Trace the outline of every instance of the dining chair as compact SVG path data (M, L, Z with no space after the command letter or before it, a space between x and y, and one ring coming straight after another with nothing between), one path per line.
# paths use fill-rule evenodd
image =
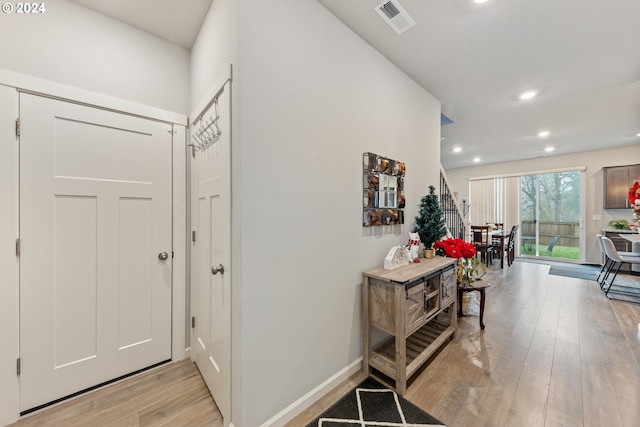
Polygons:
M610 267L606 272L602 279L603 283L600 288L605 292L605 296L609 297L608 295L622 265L625 264L640 264L640 256L622 256L617 250L613 242L608 237L602 236L601 239L606 256L611 260ZM624 290L615 289L615 293L625 293ZM630 294L638 296L635 292ZM613 276L609 279L609 278L613 272ZM619 288L625 288L623 285Z
M499 238L493 238L492 241L493 250L493 254L494 256L499 254L499 247L501 243L501 239ZM504 233L505 231L504 227L504 223L492 222L494 223L488 223L485 225L494 225L497 227L493 231L499 230L500 232Z
M478 254L480 254L481 260L484 260L487 266L489 265L491 258L493 246L490 236L489 230L489 226L472 226L470 227L472 235L472 240Z
M604 278L606 273L611 267L612 261L606 254L604 246L602 239L603 236L601 234L597 234L596 237L599 248L604 258L604 262L601 269L596 278L596 282L600 284L601 291L604 284Z
M508 239L506 246L507 248L506 252L508 267L514 262L515 256L515 243L517 235L517 231L520 225L515 224L517 225L513 225L509 234Z
M615 263L612 259L607 256L604 245L603 240L603 235L597 233L596 237L598 245L605 259L602 267L595 280L600 284L601 290L604 285L604 278L607 272L613 267ZM640 257L640 253L634 252L618 251L616 250L618 255L622 257ZM615 243L614 246L615 249Z

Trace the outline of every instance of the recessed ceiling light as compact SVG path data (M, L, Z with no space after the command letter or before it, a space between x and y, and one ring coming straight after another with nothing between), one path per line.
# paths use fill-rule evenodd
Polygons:
M454 152L458 153L462 151L462 148L458 146L456 147L454 147L453 150Z
M640 133L639 133L635 135L638 137L640 137Z
M530 99L536 96L538 92L534 91L529 91L522 93L519 97L519 99L524 100Z
M545 131L547 130L543 131L542 131L538 133L538 136L544 138L549 136L550 135L550 131Z
M489 0L472 0L475 2L473 3L481 4L486 2Z
M547 152L549 152L554 151L554 147L546 147L545 150Z
M473 162L477 163L481 161L482 160L478 157L475 157L473 160Z

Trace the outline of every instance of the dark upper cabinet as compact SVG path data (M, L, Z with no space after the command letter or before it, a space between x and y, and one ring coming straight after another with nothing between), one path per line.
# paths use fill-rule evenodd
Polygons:
M620 209L631 208L628 198L628 194L629 188L636 179L640 179L640 164L638 165L633 165L610 167L603 168L604 182L604 209Z

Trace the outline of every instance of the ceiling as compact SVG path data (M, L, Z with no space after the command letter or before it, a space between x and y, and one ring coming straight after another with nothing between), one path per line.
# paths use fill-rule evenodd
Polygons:
M317 0L356 33L441 101L443 114L453 122L442 127L441 163L447 169L588 151L621 146L640 146L640 24L640 0L540 0L530 1L490 0L478 5L472 0L391 0L400 4L417 24L399 35L374 11L382 0ZM183 2L172 0L73 0L79 3L190 49L213 0L190 0L188 9ZM537 91L537 96L528 100L520 100L518 95L527 90ZM549 131L548 137L537 136L541 131Z
M205 19L213 0L188 0L188 7L185 1L164 0L71 0L77 3L128 24L160 38L167 40L190 51Z
M469 0L398 0L417 25L397 35L374 10L383 0L318 0L349 27L441 101L442 111L453 123L442 127L441 161L445 169L474 166L473 157L479 157L481 164L519 160L627 145L640 146L640 57L640 0L599 1L595 0L537 0L533 1L489 0L481 5ZM537 96L526 101L520 100L518 95L527 90L538 90ZM546 139L537 135L543 130L550 132ZM555 147L554 152L545 152L546 147ZM453 147L461 147L462 151L455 153Z

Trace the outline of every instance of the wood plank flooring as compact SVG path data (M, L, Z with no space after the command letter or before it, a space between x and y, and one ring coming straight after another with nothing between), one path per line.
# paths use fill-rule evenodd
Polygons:
M482 281L492 284L488 289L484 320L487 328L481 332L476 316L459 318L459 333L410 383L405 397L451 427L554 426L632 427L640 424L640 304L606 300L595 281L548 275L548 265L520 262L500 270L496 261ZM355 376L333 393L295 418L288 426L293 427L305 426L362 379Z
M127 427L150 426L204 426L223 427L222 417L194 363L188 360L164 366L74 399L34 414L26 416L11 426L20 427L48 426L65 427L97 427L108 426Z
M405 397L451 427L554 426L633 427L640 425L640 304L606 300L595 281L548 275L548 265L517 262L510 268L490 267L483 281L490 284L484 318L486 329L481 331L476 316L460 318L458 335L410 382ZM223 426L220 414L194 364L188 360L160 368L23 418L12 426ZM289 423L289 427L303 427L364 378L361 373L355 375Z

